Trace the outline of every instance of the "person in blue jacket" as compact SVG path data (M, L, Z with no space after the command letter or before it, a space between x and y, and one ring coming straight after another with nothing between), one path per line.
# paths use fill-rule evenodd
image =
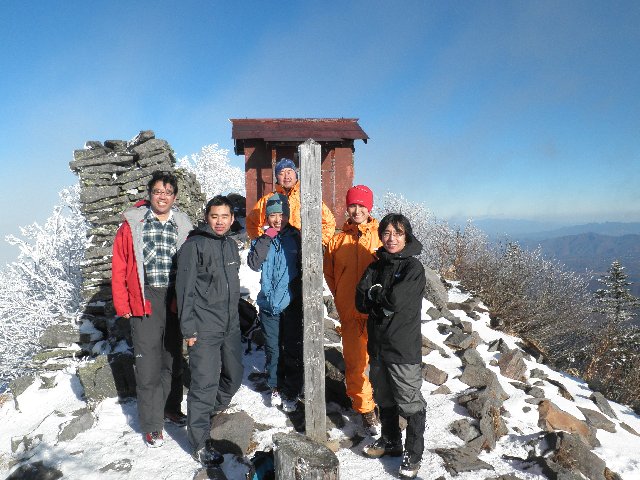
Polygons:
M261 323L265 338L267 384L271 389L271 406L281 406L286 413L296 411L298 398L302 394L303 382L303 358L301 263L301 238L299 230L289 224L289 206L287 196L275 192L266 202L266 231L253 241L247 259L248 266L255 271L261 271L261 289L257 298Z

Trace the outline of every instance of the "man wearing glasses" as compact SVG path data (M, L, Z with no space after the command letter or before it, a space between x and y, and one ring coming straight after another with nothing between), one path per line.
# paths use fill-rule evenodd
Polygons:
M117 315L130 320L135 359L135 367L139 420L146 444L150 447L160 447L163 443L163 426L165 419L181 426L186 425L186 417L181 411L180 406L182 399L182 339L175 309L176 254L193 226L187 215L173 208L178 191L177 179L172 173L155 171L147 186L149 197L123 213L124 221L116 233L113 247L112 270L112 289L114 306Z

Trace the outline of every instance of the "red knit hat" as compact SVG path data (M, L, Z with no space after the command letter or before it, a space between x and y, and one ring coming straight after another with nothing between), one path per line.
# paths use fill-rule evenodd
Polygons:
M346 205L358 204L364 206L370 211L372 210L373 206L373 193L367 186L363 185L357 185L352 187L347 191L346 198Z

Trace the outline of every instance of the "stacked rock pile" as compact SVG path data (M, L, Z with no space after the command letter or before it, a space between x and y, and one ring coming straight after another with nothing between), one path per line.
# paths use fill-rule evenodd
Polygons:
M146 198L146 185L155 170L173 172L178 178L179 195L175 204L195 222L200 217L205 200L199 183L193 174L180 169L175 169L175 155L168 141L156 139L153 131L142 131L130 141L116 140L88 141L83 149L74 151L74 159L70 164L71 170L79 176L81 187L80 199L82 212L90 225L88 233L92 245L86 250L83 268L83 297L87 303L86 313L109 316L113 314L111 287L111 261L113 240L118 227L122 220L121 213L138 201Z

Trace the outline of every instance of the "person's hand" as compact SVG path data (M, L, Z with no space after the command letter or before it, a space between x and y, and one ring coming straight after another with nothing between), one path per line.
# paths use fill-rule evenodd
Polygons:
M375 284L369 289L367 294L368 298L374 302L378 303L382 294L382 285L380 284Z
M123 317L121 318L130 319L132 316L131 312L129 312L127 313L121 316Z
M267 228L264 233L272 239L276 237L274 236L277 236L278 232L279 231L272 227Z
M185 339L188 347L191 347L196 343L197 339L196 337L191 337L193 338L189 338Z

